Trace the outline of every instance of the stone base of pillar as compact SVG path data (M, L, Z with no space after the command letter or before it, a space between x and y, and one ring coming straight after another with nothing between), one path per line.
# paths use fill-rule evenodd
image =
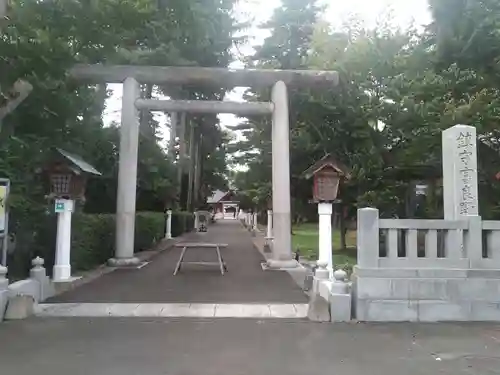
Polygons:
M56 282L72 281L71 274L71 266L69 265L54 265L53 270L53 281Z
M134 257L130 257L132 258L112 258L108 260L108 265L112 267L135 267L141 264L141 262L138 258Z
M268 268L273 269L288 269L295 268L299 267L299 263L294 259L285 260L269 259L268 258L267 263Z

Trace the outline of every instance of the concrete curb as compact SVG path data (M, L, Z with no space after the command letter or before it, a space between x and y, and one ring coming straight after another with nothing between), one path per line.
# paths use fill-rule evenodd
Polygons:
M287 272L295 283L303 290L304 294L309 295L308 291L304 290L305 280L308 273L308 269L299 263L299 267L292 269L276 269L264 271L265 272L277 272L275 271ZM272 253L266 253L264 250L264 246L266 241L264 236L264 232L258 231L255 236L252 237L252 243L254 247L263 257L267 261L271 257Z

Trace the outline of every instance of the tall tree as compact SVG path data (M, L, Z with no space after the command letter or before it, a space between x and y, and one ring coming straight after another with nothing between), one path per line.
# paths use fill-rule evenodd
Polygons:
M77 63L228 66L234 27L230 1L175 0L164 2L153 0L13 0L8 21L3 23L0 38L0 87L10 87L16 78L23 78L33 85L33 92L19 108L4 119L0 140L0 175L12 179L12 228L15 232L22 223L29 238L48 208L44 196L45 192L35 171L42 165L49 149L55 146L78 153L103 173L103 179L92 181L88 187L85 208L92 212L114 212L119 138L117 127L104 127L102 119L107 93L103 85L89 86L68 80L66 71ZM175 166L158 143L156 122L148 115L142 121L138 171L138 209L162 209L165 191L176 182ZM224 89L220 87L198 88L184 87L178 90L185 97L222 95ZM211 152L217 147L216 143L207 143L207 152ZM217 135L218 129L214 122L208 131ZM161 88L168 94L175 95L175 90ZM151 87L143 87L145 95L153 91Z
M282 0L281 5L275 9L273 15L269 21L262 26L262 29L270 31L271 35L265 40L262 46L257 48L256 52L252 59L264 65L274 66L283 69L297 69L305 64L308 54L308 50L316 23L318 19L318 15L321 9L317 4L318 0Z
M285 69L299 69L304 67L307 62L308 51L320 10L316 0L283 0L280 7L276 8L270 20L261 26L271 34L266 38L262 46L256 48L256 52L250 59L250 65L254 67ZM256 173L260 178L247 178L240 181L253 181L251 186L244 187L239 186L240 190L246 189L249 194L253 195L257 204L265 205L268 197L271 193L271 125L269 119L251 118L249 122L250 128L245 133L246 140L237 146L243 153L252 167L246 173L251 174ZM297 135L301 134L301 124L303 120L301 113L301 104L304 100L304 95L297 92L290 92L291 144L292 154L291 165L299 164L306 169L306 161L299 156L300 148L297 142ZM247 99L262 101L269 100L269 91L264 91L247 93ZM295 167L292 171L293 187L300 189L300 184L296 184Z

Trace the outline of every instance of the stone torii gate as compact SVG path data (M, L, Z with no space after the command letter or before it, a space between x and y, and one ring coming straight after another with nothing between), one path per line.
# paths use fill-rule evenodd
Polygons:
M69 72L72 78L88 83L123 83L122 115L121 119L116 223L116 241L115 256L109 263L115 266L128 266L138 264L139 260L134 257L134 242L139 126L139 110L171 112L204 113L230 113L243 116L248 115L272 115L272 199L274 234L274 242L272 258L268 262L269 268L295 268L297 263L292 256L289 141L289 119L287 85L306 87L332 87L338 85L338 73L329 71L263 70L187 67L111 66L97 65L77 65ZM237 87L263 88L272 86L271 102L245 102L169 100L145 99L140 97L139 84L173 85L192 84L209 84L230 89Z

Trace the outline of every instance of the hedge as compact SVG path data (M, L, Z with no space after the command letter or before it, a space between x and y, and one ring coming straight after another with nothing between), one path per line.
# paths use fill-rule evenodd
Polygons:
M114 257L115 233L115 214L88 214L76 212L72 217L71 256L72 271L79 271L88 270L106 262L110 258ZM18 277L26 277L31 259L38 255L44 258L47 270L50 274L54 263L57 220L55 215L50 215L38 226L35 237L35 246L31 248L29 252L15 252L10 260L9 274L16 273ZM138 212L136 215L134 252L140 252L151 248L156 242L164 237L165 231L165 215L160 212ZM172 224L172 230L173 236L178 236L193 228L192 214L183 212L173 213Z
M71 257L72 267L76 270L87 270L104 263L114 255L115 231L115 215L107 214L81 214L75 216L73 227ZM138 212L136 215L134 252L138 252L150 249L156 242L164 237L164 223L165 219L163 213L149 212Z
M191 231L194 227L194 214L187 212L173 212L172 215L172 221L171 228L172 236L175 237L179 236L184 233Z

